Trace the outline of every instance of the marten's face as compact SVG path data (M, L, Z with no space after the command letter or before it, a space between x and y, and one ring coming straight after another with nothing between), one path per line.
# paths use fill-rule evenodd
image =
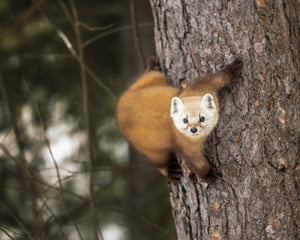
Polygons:
M216 124L218 120L218 113L216 105L212 95L207 94L202 97L201 96L189 97L185 97L181 99L177 97L174 97L171 102L171 116L177 129L185 135L193 138L201 136L207 136L212 130Z

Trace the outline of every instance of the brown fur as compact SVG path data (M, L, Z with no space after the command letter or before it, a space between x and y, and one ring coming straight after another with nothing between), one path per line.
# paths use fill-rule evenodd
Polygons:
M119 126L122 132L130 142L132 142L137 149L148 157L154 164L159 165L164 164L167 160L172 151L174 134L170 129L172 125L172 120L170 117L170 102L173 97L178 94L179 90L176 88L168 86L166 77L162 73L154 71L150 71L137 80L120 98L118 106L117 114Z
M209 92L213 96L218 110L217 95L217 91L221 88L233 82L237 81L240 75L242 63L237 59L235 62L229 65L219 73L202 78L192 84L181 91L174 87L168 85L168 81L165 75L157 71L148 71L137 80L121 97L118 104L117 112L117 116L120 129L123 134L139 151L147 156L151 162L155 164L163 174L171 178L170 170L177 172L176 168L172 170L172 166L174 166L174 157L175 153L181 154L188 166L202 178L206 180L211 170L211 166L203 154L205 142L207 136L195 137L195 138L186 136L177 130L170 115L170 106L172 98L177 96L184 100L184 97L202 96Z

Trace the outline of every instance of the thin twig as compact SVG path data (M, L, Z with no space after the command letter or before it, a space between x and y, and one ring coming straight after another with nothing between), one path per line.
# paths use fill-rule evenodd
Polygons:
M46 144L52 160L55 167L56 172L59 183L60 190L60 194L61 200L64 210L66 213L70 222L71 222L76 230L79 237L82 240L82 237L78 227L74 219L69 215L66 205L66 203L64 195L64 191L61 179L58 165L53 154L52 150L50 146L50 142L48 138L42 117L41 112L36 99L34 95L28 85L25 79L23 77L23 81L26 88L30 95L35 106L35 107L43 134L44 140Z
M136 49L138 56L139 59L143 69L146 69L146 64L144 56L141 45L139 30L137 22L137 18L136 13L135 4L134 0L130 0L130 6L131 18L133 29L133 36L135 44Z
M114 26L112 25L114 24L110 24L106 26L102 27L92 27L82 22L79 22L79 25L85 29L89 31L101 31L106 30Z
M107 31L96 36L91 38L83 43L82 46L84 48L96 41L106 36L108 36L114 33L115 33L123 31L132 29L133 27L132 25L128 25L126 26L118 27ZM147 27L153 26L153 23L149 23L151 22L147 23L142 23L138 26Z
M42 58L40 59L47 58L53 58L51 57L60 58L75 58L69 53L54 53L48 52L50 53L43 53L39 54L33 53L18 53L10 56L12 57L29 58Z
M68 239L66 235L64 234L63 229L61 224L59 224L58 220L57 222L57 218L56 216L50 207L46 204L45 205L46 207L49 212L50 212L51 216L52 217L56 220L54 221L57 225L59 228L61 232L61 236L62 235L64 239ZM47 221L44 225L44 226L48 224ZM51 218L48 218L48 220L49 222Z
M34 182L39 190L41 191L46 199L48 199L48 197L46 193L46 191L43 186L44 185L45 185L44 183L42 184L41 180L36 177L31 171L28 167L28 166L23 163L22 162L22 161L12 155L9 151L4 145L0 143L0 149L6 156L14 161L22 170L30 181L30 182Z
M90 177L89 182L89 200L92 219L93 230L94 234L94 240L98 240L98 232L102 239L103 239L101 232L98 227L97 210L94 203L95 202L94 189L94 175L93 170L95 159L93 152L93 131L91 125L90 118L89 103L88 88L88 84L86 76L83 65L80 62L80 69L82 85L83 112L87 133L88 139L87 146L88 144L89 166ZM81 62L84 62L84 54L83 50L80 29L80 24L76 7L73 0L70 0L70 3L73 15L74 20L74 24L73 24L77 42L77 46L79 55Z
M10 121L11 122L16 141L18 149L19 155L18 160L19 158L19 163L18 165L20 170L22 170L21 179L23 185L23 181L25 181L25 186L28 193L28 197L31 203L33 216L35 220L34 231L35 229L36 235L39 239L40 231L40 227L43 223L42 224L42 219L37 209L36 200L35 202L36 196L36 194L33 188L34 187L30 185L29 180L26 176L30 176L25 171L25 175L23 171L23 170L28 170L27 163L25 156L25 150L23 138L21 132L21 130L16 121L13 120L18 119L17 111L14 109L16 108L14 104L12 104L11 97L9 97L9 94L6 88L6 86L1 74L0 72L0 84L1 92L2 92L7 109Z
M74 22L73 21L70 13L65 3L61 0L57 0L57 1L59 4L65 15L70 23Z
M39 11L47 20L52 26L54 28L58 35L63 41L67 48L75 59L82 65L89 76L103 89L111 96L112 96L115 101L117 100L117 97L116 96L105 83L100 80L89 68L85 63L86 62L82 62L82 61L77 53L73 47L70 41L67 37L57 26L48 16L41 7L37 4L35 0L31 0L35 6Z
M116 207L111 206L112 204L111 202L107 203L103 202L100 203L96 201L95 204L100 208L108 209L114 212L119 213L127 217L132 217L143 223L148 224L149 224L158 230L164 233L165 234L167 234L167 231L160 226L148 219L144 217L139 216L131 212L125 211ZM74 192L66 188L65 193L83 202L82 206L83 205L85 205L85 201L87 204L89 200L82 196L77 194ZM60 189L47 183L43 181L39 180L39 184L51 189L59 191ZM60 219L64 219L66 217L64 216L58 216L57 218L51 210L52 216L56 219L55 224L56 222L59 226ZM78 208L83 208L81 207L80 207Z
M18 159L14 157L4 145L0 143L0 150L9 158L13 160L16 164L20 166L20 167L25 173L31 182L35 184L42 193L47 201L49 198L47 194L48 189L47 191L44 187L45 186L49 189L54 189L58 191L60 191L60 188L55 187L48 184L39 179L32 173L31 172L29 168L25 165ZM47 208L51 213L53 218L58 219L50 208L45 202ZM69 194L74 196L74 193L68 190L68 189L64 191ZM58 223L57 222L58 227L62 230L61 227L62 226ZM79 198L79 195L76 195L77 198ZM63 237L66 239L67 239L67 237ZM43 223L44 225L47 223ZM62 234L64 235L63 231Z
M14 240L14 237L10 235L6 229L0 226L0 231L1 231L7 236L11 239Z
M22 169L29 179L33 179L34 177L30 170L29 169L26 164L25 164L20 160L11 155L7 148L2 144L0 142L0 150L7 156L13 160L14 160L17 165Z
M28 238L29 239L33 239L33 238L30 233L29 231L17 216L8 208L6 204L5 204L0 201L0 206L1 204L3 208L4 207L8 213L9 213L25 232Z
M89 31L102 31L107 29L113 27L113 24L110 24L106 26L102 27L92 27L82 22L79 22L80 26ZM58 2L60 6L67 18L70 23L73 24L73 20L71 15L65 3L61 0L57 0L57 2Z

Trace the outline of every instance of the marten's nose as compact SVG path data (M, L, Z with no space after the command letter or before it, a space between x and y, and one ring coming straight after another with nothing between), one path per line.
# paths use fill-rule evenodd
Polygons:
M189 130L193 133L196 133L197 132L197 128L192 128Z

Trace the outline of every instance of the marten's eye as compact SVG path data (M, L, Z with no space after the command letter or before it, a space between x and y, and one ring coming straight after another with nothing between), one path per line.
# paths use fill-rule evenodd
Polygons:
M188 119L186 118L184 118L183 121L183 123L186 123L184 124L188 123Z
M200 122L204 122L205 120L205 118L204 117L200 117L199 121L200 119Z

